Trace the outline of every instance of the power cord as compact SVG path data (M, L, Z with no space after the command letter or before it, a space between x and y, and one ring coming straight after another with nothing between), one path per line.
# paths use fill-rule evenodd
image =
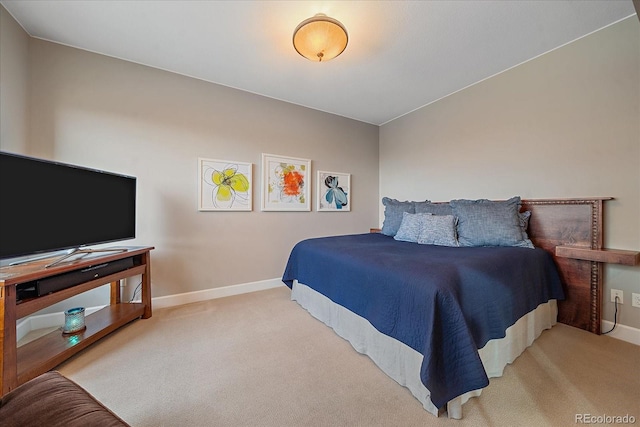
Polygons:
M617 295L615 298L615 307L614 320L614 324L612 328L608 331L604 332L602 332L603 335L611 332L616 328L617 324L618 303L618 301L619 297Z
M133 294L130 300L129 299L129 303L131 303L134 301L137 294L141 289L142 282L140 282L136 287L134 290Z

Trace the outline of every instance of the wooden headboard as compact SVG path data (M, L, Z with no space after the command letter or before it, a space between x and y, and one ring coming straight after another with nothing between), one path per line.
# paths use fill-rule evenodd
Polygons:
M582 329L598 334L601 332L601 304L603 269L600 262L560 257L556 256L556 246L567 245L592 249L603 249L603 202L613 198L607 197L583 199L540 199L522 200L522 211L532 211L528 232L529 237L535 245L548 251L554 258L563 282L566 300L558 302L558 321Z

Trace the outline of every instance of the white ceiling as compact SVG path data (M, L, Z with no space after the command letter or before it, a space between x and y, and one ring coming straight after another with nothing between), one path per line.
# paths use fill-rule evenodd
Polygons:
M636 13L631 0L597 0L401 1L136 1L132 0L4 1L0 2L31 36L170 71L373 124L380 125L448 95ZM342 22L349 32L349 45L340 57L325 63L311 62L298 55L292 46L292 33L298 23L317 13L324 13Z

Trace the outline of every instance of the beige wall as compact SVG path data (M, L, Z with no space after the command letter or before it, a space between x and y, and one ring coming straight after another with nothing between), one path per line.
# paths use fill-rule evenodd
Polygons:
M378 128L373 126L122 61L29 38L0 5L0 149L136 175L139 183L138 238L132 244L153 245L153 296L161 296L279 277L291 246L300 239L311 236L366 231L370 225L381 223L379 197L388 196L404 199L505 198L517 194L529 198L599 196L616 197L606 205L606 245L623 249L640 250L640 25L631 18L469 88ZM347 214L309 212L305 213L260 212L259 190L254 193L254 212L197 212L197 156L254 162L254 184L259 188L261 152L311 158L312 168L352 173L353 211ZM640 292L639 267L606 266L605 301L611 288L624 289L626 302L618 316L621 323L640 328L640 309L630 308L631 291ZM613 320L613 304L604 302L605 319Z
M380 195L403 199L446 201L455 198L506 198L517 195L527 198L548 198L610 196L616 198L605 205L605 245L619 249L640 250L640 24L634 15L628 19L459 92L385 125L380 128ZM640 267L606 266L604 318L613 322L613 303L608 302L611 287L623 290L625 301L619 312L619 323L640 328L640 308L631 308L631 292L640 292Z
M29 52L31 109L30 116L30 140L26 154L136 176L138 181L137 239L127 243L156 246L152 256L152 296L162 296L277 278L281 277L292 246L303 238L326 235L365 232L377 222L378 190L378 127L198 80L36 39L30 39ZM315 181L312 187L313 212L260 212L261 156L263 152L311 159L314 179L317 170L351 173L351 213L315 212ZM254 188L252 212L198 212L197 207L197 157L253 162Z
M0 61L0 150L15 152L25 152L28 139L28 86L29 78L28 55L29 37L26 33L4 8L0 5L0 50L1 54Z

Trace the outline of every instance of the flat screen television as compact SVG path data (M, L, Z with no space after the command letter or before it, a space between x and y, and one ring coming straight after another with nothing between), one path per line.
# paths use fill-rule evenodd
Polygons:
M135 238L136 222L136 178L124 175L4 152L0 152L0 259L14 258L20 256L80 248L86 246Z

